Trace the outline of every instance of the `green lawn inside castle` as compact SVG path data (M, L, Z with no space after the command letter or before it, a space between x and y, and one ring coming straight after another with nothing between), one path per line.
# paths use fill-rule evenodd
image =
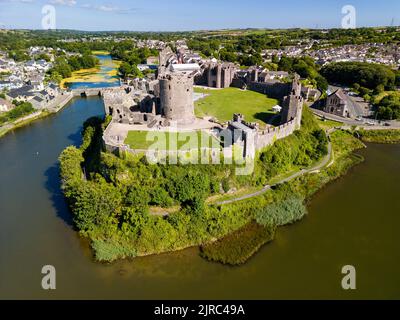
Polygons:
M218 90L198 88L197 87L193 90L197 93L201 93L206 95L204 98L200 99L195 102L195 114L199 117L212 117L221 122L232 120L232 115L236 113L244 115L247 122L257 122L263 127L275 114L271 109L278 104L278 100L270 98L263 94L248 90L243 90L236 88L227 88Z
M278 104L278 100L270 98L263 94L248 90L243 90L236 88L228 88L216 90L196 87L193 92L206 95L195 102L195 115L200 118L205 117L212 117L217 121L223 123L232 120L232 116L236 113L244 115L246 121L251 122L257 122L261 128L265 127L267 123L275 117L276 113L271 109ZM180 150L191 149L187 142L191 141L197 141L197 146L212 147L219 144L214 137L198 130L183 134L186 138L182 139L178 139L177 149ZM129 131L124 143L132 149L141 150L145 150L152 146L157 139L149 138L149 131L133 130ZM166 150L170 150L168 143L170 140L170 132L165 132L165 138L167 142ZM207 135L201 138L201 134ZM276 117L279 123L280 118Z
M242 264L265 243L272 240L278 226L293 223L307 214L303 202L325 184L339 176L360 159L349 156L353 150L362 147L361 143L350 134L342 131L334 132L331 137L335 154L334 164L318 173L304 175L256 197L224 205L215 204L207 200L218 195L231 194L244 188L261 189L275 177L302 168L308 167L322 159L327 153L328 140L309 109L304 109L301 129L257 153L254 172L247 176L236 176L234 165L185 165L149 164L144 155L134 156L128 153L119 156L103 151L102 134L108 122L98 118L89 119L84 125L83 142L80 148L68 147L61 153L60 160L62 188L73 215L74 222L81 235L90 240L96 260L110 262L117 259L130 258L179 250L194 246L203 246L202 256L211 260L232 264ZM153 215L153 208L166 209L167 215Z

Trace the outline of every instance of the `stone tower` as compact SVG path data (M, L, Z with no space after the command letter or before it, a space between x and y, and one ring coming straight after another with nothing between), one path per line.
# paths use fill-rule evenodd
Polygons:
M193 97L193 84L194 80L192 74L182 73L178 72L174 73L171 72L164 75L159 78L160 98L160 102L163 114L168 121L175 121L179 124L190 124L195 121Z
M296 74L290 86L290 90L288 95L284 97L283 102L282 119L282 123L286 123L296 118L298 128L299 126L300 128L304 100L301 94L301 88L300 77Z

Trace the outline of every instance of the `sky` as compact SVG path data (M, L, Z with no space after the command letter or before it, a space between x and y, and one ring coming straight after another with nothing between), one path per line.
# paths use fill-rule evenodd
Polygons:
M352 5L356 10L356 27L400 25L400 0L392 0L282 0L182 0L97 0L0 0L0 28L42 29L42 22L46 15L41 12L45 5L52 5L55 9L55 17L54 21L56 29L67 29L97 31L176 31L251 28L331 28L340 27L343 16L342 9L344 5Z

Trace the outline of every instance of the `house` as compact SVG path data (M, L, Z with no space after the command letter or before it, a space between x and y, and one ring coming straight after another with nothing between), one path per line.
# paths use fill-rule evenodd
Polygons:
M35 109L42 109L44 108L46 104L46 100L43 98L37 95L32 98L34 99L29 100L29 101Z
M2 98L0 98L0 112L5 112L9 111L14 107L13 104L6 100Z
M33 60L28 61L24 64L24 68L26 72L45 72L51 68L51 64L46 61L42 59L41 59L37 61Z
M24 86L20 88L14 89L13 89L6 93L7 97L12 100L24 101L28 101L34 97L35 95L32 91L34 90L33 86L27 85Z
M11 89L12 83L10 81L6 80L0 80L0 90L7 89Z
M47 91L49 95L54 97L58 95L59 93L59 87L53 83L51 83L47 86L46 91Z
M6 61L0 59L0 72L8 72L9 70L8 63L7 65Z
M333 114L341 117L350 118L356 118L365 115L365 111L363 107L358 102L354 100L350 97L340 88L328 96L324 110L325 112Z
M9 89L7 90L15 89L19 88L23 86L23 83L20 81L18 81L10 80L11 77L10 76L9 80L0 80L0 90Z
M31 86L33 86L33 90L38 91L44 90L44 88L43 77L40 75L32 75L28 81L27 84Z

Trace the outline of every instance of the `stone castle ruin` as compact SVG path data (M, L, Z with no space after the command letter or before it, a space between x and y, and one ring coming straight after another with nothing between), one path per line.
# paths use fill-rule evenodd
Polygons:
M264 130L259 130L257 123L247 123L242 114L234 114L233 121L229 121L228 130L242 132L242 134L234 135L232 143L242 146L244 154L244 157L249 157L254 158L257 150L260 150L272 144L277 140L284 138L290 135L301 127L301 122L304 100L302 96L301 89L300 77L297 74L287 89L286 96L281 97L283 102L282 111L281 125L277 127L268 128Z
M196 84L201 85L205 85L211 88L227 88L231 86L236 72L238 67L235 64L226 62L219 62L214 59L213 60L207 61L201 64L202 73L201 77L197 78Z
M158 130L165 131L173 125L177 125L176 130L190 131L201 130L207 130L213 133L216 138L226 135L231 141L222 140L229 146L236 144L243 147L243 157L254 157L256 151L274 143L278 139L284 138L300 128L304 100L299 76L296 75L291 83L282 83L278 85L273 96L282 100L282 124L277 127L270 127L261 131L256 123L247 123L242 115L236 113L226 128L204 119L196 119L194 111L194 99L193 86L200 83L215 88L224 88L234 85L235 77L237 80L237 67L231 63L221 63L214 60L197 62L192 58L187 58L184 52L175 53L168 47L160 52L159 65L155 80L134 79L130 86L126 86L116 89L104 90L103 94L106 114L112 116L111 127L115 124L125 125L124 130L125 135L130 130ZM107 128L104 139L107 148L113 150L123 147L125 151L128 147L123 145L124 135L112 138L110 133L119 131ZM263 84L257 89L258 74L256 69L247 74L247 80L250 84L250 89L256 89L255 91L271 90Z
M149 82L145 80L136 79L132 82L132 86L123 87L118 90L114 89L103 93L106 113L112 116L114 122L129 124L142 124L146 125L150 128L156 125L165 126L169 126L171 122L175 122L179 124L190 124L195 121L193 95L194 78L200 69L197 64L177 64L178 59L168 46L160 54L160 65L157 72L157 79Z
M168 122L173 121L179 124L190 124L195 121L193 95L193 74L179 73L169 73L164 75L159 79L160 93L160 103L162 107L162 111L164 116Z

